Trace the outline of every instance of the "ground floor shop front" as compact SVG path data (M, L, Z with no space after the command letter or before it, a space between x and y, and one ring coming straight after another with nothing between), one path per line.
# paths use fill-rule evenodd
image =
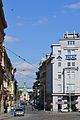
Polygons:
M56 95L48 96L46 98L46 108L47 110L56 111L61 111L61 110L66 108L67 109L69 110L67 111L78 111L76 110L80 109L80 95L78 94L60 94L62 95L58 94L54 94Z

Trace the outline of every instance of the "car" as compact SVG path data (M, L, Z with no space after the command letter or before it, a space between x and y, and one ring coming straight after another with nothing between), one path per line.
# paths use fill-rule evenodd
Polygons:
M22 105L18 108L22 108L24 111L25 113L25 105Z
M64 108L64 109L59 110L62 112L69 112L68 108Z
M14 116L24 116L24 109L20 107L21 108L16 108L14 114Z

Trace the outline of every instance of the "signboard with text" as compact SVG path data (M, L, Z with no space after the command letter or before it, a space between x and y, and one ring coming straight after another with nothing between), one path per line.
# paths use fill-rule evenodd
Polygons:
M76 55L66 55L66 60L76 60Z

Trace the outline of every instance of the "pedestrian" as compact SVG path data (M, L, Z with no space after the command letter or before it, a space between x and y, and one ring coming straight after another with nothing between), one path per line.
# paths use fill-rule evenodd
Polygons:
M15 107L11 106L11 114L14 115L14 108Z

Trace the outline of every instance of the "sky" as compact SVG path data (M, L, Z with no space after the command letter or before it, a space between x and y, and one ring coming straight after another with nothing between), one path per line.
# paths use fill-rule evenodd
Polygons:
M5 30L5 35L6 33L5 40L5 47L8 48L7 51L9 57L11 61L11 62L16 69L15 78L17 79L19 87L23 85L23 81L26 81L27 87L32 87L34 80L35 82L36 75L35 77L35 72L38 71L39 64L42 57L47 54L51 52L51 47L50 49L51 44L54 44L59 43L59 39L62 38L64 33L67 32L72 32L74 31L80 33L80 0L2 0L3 2L3 6L6 22L7 20L7 26L8 26ZM29 64L23 60L18 57L18 56L22 57L24 59L30 63L32 64ZM12 52L8 51L11 50Z

